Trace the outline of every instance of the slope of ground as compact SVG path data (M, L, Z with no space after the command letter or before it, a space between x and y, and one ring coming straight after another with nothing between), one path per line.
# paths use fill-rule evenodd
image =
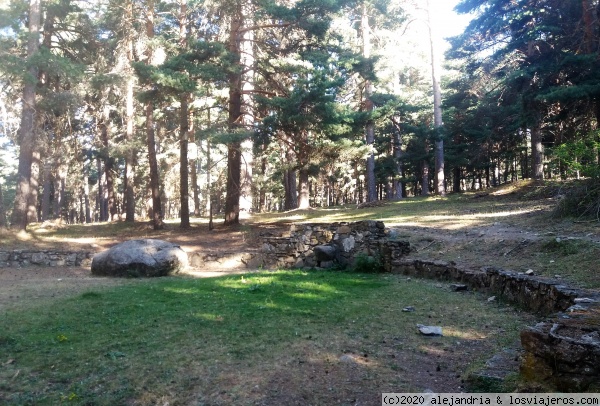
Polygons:
M450 260L472 268L487 266L524 271L531 269L537 274L563 279L567 283L598 289L600 285L600 229L598 223L552 218L552 211L557 200L542 187L531 183L522 183L478 194L470 193L440 198L415 198L358 208L348 207L256 215L243 221L241 226L227 228L220 226L210 232L206 221L196 218L190 230L180 230L175 223L169 223L164 231L155 232L146 222L129 225L124 223L62 226L51 223L32 226L27 233L14 234L6 231L0 234L0 249L37 249L102 250L120 241L133 238L157 238L178 242L186 251L243 252L257 249L260 234L266 231L273 233L284 231L294 222L329 222L371 219L384 221L396 238L409 240L413 248L410 258ZM314 362L294 361L312 356L323 349L323 342L309 342L291 350L296 358L278 358L275 365L265 364L260 367L275 373L270 384L278 388L261 404L274 404L280 401L286 390L319 394L324 399L330 399L327 394L336 385L346 391L351 399L357 378L352 376L352 368L373 361L366 358L368 352L399 358L399 374L410 375L405 382L410 388L455 391L465 388L461 368L465 360L474 360L478 366L493 350L489 345L477 340L457 340L464 345L454 345L451 340L440 350L434 343L409 356L398 349L392 337L383 337L378 345L363 337L353 337L356 348L369 348L364 354L355 351L347 357L338 354L336 363L318 366ZM139 280L120 280L92 277L87 268L0 268L0 316L53 304L62 297L72 297L92 289L97 292L123 285L145 284ZM495 334L503 334L501 325L494 326L483 321L478 327L479 331L493 330ZM437 359L442 356L453 366L440 375ZM239 390L257 398L258 389L253 389L250 380L244 383L249 386ZM448 292L447 285L433 283L443 301ZM241 379L234 365L220 372L231 375L231 379ZM226 402L227 395L220 396L217 392L209 403ZM12 361L0 359L0 366L12 369ZM428 317L435 321L438 316L432 307ZM328 371L326 376L314 375L322 367ZM364 385L370 378L368 372L359 379ZM503 339L515 343L517 338L509 335ZM524 324L532 321L529 316L522 315ZM315 376L315 381L306 380L306 376Z

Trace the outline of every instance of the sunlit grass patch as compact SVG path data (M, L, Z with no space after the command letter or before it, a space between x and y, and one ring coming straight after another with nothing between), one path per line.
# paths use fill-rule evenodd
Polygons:
M295 357L308 365L324 364L346 369L339 358L347 353L357 354L354 363L364 369L364 387L355 389L376 392L398 380L398 364L390 353L407 358L431 341L417 335L416 323L440 323L449 334L436 342L450 350L458 341L479 343L489 350L517 339L518 330L526 323L514 312L501 311L479 299L477 295L451 293L430 282L408 281L401 277L350 273L279 271L206 279L165 278L123 287L93 291L40 308L6 312L0 316L0 350L3 366L0 370L0 404L88 404L103 405L166 402L185 405L200 397L209 403L219 403L231 395L230 377L235 377L236 399L256 399L255 385L266 389L274 374L293 373L284 367ZM402 313L402 307L415 305L416 313ZM490 333L492 326L503 326L503 333ZM294 378L303 382L307 377L300 375ZM488 356L487 351L474 357Z

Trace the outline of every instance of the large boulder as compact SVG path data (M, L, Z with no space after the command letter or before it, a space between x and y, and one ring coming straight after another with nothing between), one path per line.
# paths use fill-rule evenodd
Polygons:
M322 268L330 268L333 266L337 256L338 248L332 245L319 245L314 248L314 254L317 265Z
M94 275L130 277L149 277L164 276L176 273L184 269L188 264L187 254L177 245L166 241L151 239L140 239L127 241L116 245L105 251L95 255L92 260L91 270Z

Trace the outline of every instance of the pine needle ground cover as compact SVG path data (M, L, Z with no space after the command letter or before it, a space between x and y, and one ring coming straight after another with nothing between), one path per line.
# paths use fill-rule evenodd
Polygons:
M524 314L472 292L451 292L447 285L429 281L417 281L398 276L335 272L277 271L205 279L167 278L93 290L36 307L7 310L0 314L0 403L11 405L40 405L261 404L324 404L341 403L380 404L380 393L387 391L423 391L430 382L436 382L436 390L460 391L469 372L477 369L495 352L518 341L518 330L532 321ZM417 323L443 326L445 336L433 338L419 335L416 328ZM406 306L414 306L415 312L402 312Z

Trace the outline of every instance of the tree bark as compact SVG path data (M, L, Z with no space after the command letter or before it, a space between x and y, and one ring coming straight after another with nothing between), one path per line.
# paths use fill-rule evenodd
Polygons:
M444 143L441 132L443 126L442 117L441 97L440 76L440 70L438 66L438 57L433 34L433 24L430 13L431 11L429 0L427 0L427 10L429 37L430 46L431 62L432 81L434 104L434 119L435 145L434 149L435 153L435 192L440 195L445 195L444 154Z
M392 198L395 200L402 200L403 185L401 180L403 176L402 155L402 141L400 129L400 124L394 121L393 123L394 127L393 138L393 154L395 166L395 175L393 179L393 194Z
M8 226L6 214L6 209L4 205L3 190L3 185L0 181L0 228L5 228Z
M533 179L538 180L542 180L544 175L543 172L543 154L542 135L541 130L538 123L531 130L531 142L532 152L531 156L532 174Z
M299 191L298 196L298 209L306 209L310 208L309 178L309 173L307 168L302 168L299 170L298 183L298 187Z
M233 225L239 223L241 179L241 142L237 140L228 143L227 168L227 175L224 225ZM229 87L228 122L229 128L232 132L236 132L240 127L243 122L242 111L242 68L231 72L228 77ZM244 20L243 9L241 2L238 2L237 9L233 13L230 24L230 32L229 36L228 49L234 59L233 64L241 68L241 50L240 46Z
M189 181L188 158L189 129L188 116L188 95L186 94L180 99L180 116L179 121L180 132L179 136L180 140L180 205L181 215L180 228L185 229L190 227L189 196Z
M124 183L125 217L125 222L134 222L135 218L135 201L134 178L134 169L136 157L136 152L132 145L134 140L134 78L130 66L126 69L127 80L126 85L126 129L125 138L126 144L125 164ZM127 60L129 65L134 61L133 37L128 36ZM127 17L130 25L132 24L134 16L133 5L133 1L130 0L127 9Z
M28 198L28 212L27 210L28 223L34 223L39 220L38 211L37 206L38 208L39 181L41 161L41 155L38 147L36 146L33 151L32 156L32 160L30 180L30 194Z
M366 162L367 202L377 201L375 169L374 147L375 133L375 128L373 120L369 118L366 124L365 133L365 141L368 149L369 149ZM363 1L361 12L362 53L364 58L371 58L371 49L370 28L367 10L367 3ZM364 108L370 115L375 108L371 99L373 93L373 84L369 79L365 80Z
M156 149L156 140L154 126L154 102L151 100L146 103L146 143L149 163L150 191L152 202L152 222L154 230L161 230L164 226L160 190L160 182ZM154 0L149 0L147 5L146 24L146 34L149 40L154 38ZM147 65L152 63L153 50L151 44L148 44L147 51Z
M105 108L102 119L98 126L100 130L100 136L103 148L104 173L105 177L106 199L106 207L105 211L106 217L104 220L115 221L117 214L117 207L114 189L114 161L110 154L110 149L108 127L109 113L108 108Z
M44 164L43 171L43 183L42 204L42 208L41 221L45 221L50 218L51 194L51 162L47 160Z
M421 195L424 196L428 196L430 192L429 189L429 164L427 160L423 160L422 163L422 172L421 191Z
M458 193L462 192L461 191L461 167L457 166L453 168L453 192Z
M242 70L241 84L242 92L241 118L242 124L247 131L253 128L255 114L254 109L254 102L252 96L254 89L254 67L255 63L254 48L254 30L244 30L240 39L240 63ZM254 165L253 146L253 141L251 138L241 142L241 161L240 210L250 213L253 208L253 169ZM252 14L254 6L251 0L242 0L242 15L244 20Z
M287 211L295 209L298 207L297 195L296 178L296 174L295 170L291 169L284 170L284 189L285 193L284 200L284 211Z
M15 229L25 230L28 223L28 207L31 191L30 181L34 147L36 142L36 133L35 129L36 115L36 80L38 77L38 72L36 68L32 66L28 71L23 90L21 121L19 132L19 160L17 176L17 186L11 223L11 227ZM38 52L39 48L39 42L41 15L41 11L40 0L31 0L29 8L28 42L27 53L28 59Z

